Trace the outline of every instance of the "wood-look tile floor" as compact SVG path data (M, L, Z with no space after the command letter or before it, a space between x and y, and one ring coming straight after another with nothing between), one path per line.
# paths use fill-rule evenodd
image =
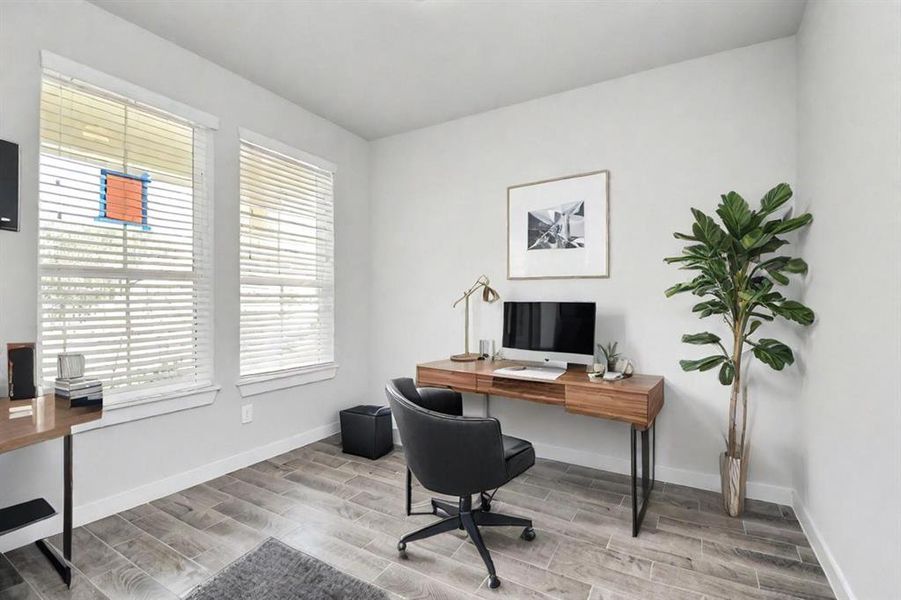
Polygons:
M544 460L497 493L493 509L532 518L538 535L532 543L519 539L519 528L487 528L482 531L503 584L497 591L487 588L485 569L475 548L460 531L409 544L407 560L396 555L398 537L435 519L427 516L405 517L403 508L404 458L399 449L375 462L343 454L334 438L310 445L76 529L73 542L75 573L73 588L67 589L34 544L0 555L0 600L117 599L159 599L180 597L270 536L388 591L391 597L448 599L478 597L538 599L724 599L835 598L790 507L750 500L742 519L725 517L717 493L657 482L640 536L631 538L627 476ZM417 486L414 502L427 502L430 495ZM49 541L59 547L58 535Z

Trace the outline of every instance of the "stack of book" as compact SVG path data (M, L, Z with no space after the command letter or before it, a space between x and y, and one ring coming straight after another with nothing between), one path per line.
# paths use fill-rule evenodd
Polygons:
M82 377L74 377L72 378L57 378L55 382L55 392L57 396L68 399L71 407L84 406L102 406L103 393L101 380L89 379Z

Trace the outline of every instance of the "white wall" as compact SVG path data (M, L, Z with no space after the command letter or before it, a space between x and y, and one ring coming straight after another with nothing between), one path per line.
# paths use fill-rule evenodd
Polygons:
M368 364L368 144L362 139L154 35L84 2L0 3L0 138L20 143L21 181L21 232L0 232L0 348L10 341L34 341L36 334L38 158L40 70L40 49L45 49L220 117L220 129L214 136L215 158L213 193L215 205L215 379L222 387L214 405L81 434L75 438L75 505L88 504L300 433L328 429L337 419L337 409L367 400ZM336 184L337 361L343 366L334 380L254 397L254 423L240 425L240 398L234 385L238 372L238 126L246 127L338 164ZM61 497L61 442L51 442L0 455L0 507L38 495L47 495L57 507ZM27 533L0 539L0 551L24 539Z
M486 273L506 300L581 300L598 302L598 342L616 339L641 371L666 377L666 404L658 422L658 477L716 489L728 406L728 389L718 384L713 374L682 373L677 361L704 351L680 343L680 334L712 328L722 333L723 325L693 318L690 298L664 299L663 290L684 275L661 260L681 250L671 232L690 228L692 206L712 211L722 193L735 189L753 203L772 185L796 180L795 39L788 38L661 68L381 140L372 143L372 360L370 389L381 389L387 377L412 376L416 362L439 359L462 350L462 309L451 310L452 301L481 273ZM509 185L600 169L610 170L610 278L604 280L506 281L506 189ZM628 428L620 424L566 414L557 408L492 397L491 414L500 417L506 432L531 439L541 454L625 471L628 466ZM794 418L800 370L795 367L777 375L755 364L750 397L754 407L750 495L789 501L796 430ZM500 338L501 305L473 304L473 338ZM798 338L775 328L770 331L792 344Z
M803 253L813 269L804 299L819 315L803 352L806 375L800 399L800 420L803 434L795 479L804 520L820 548L819 557L834 568L831 578L834 586L861 600L889 600L901 595L901 517L901 394L898 380L901 354L901 158L901 2L809 2L798 37L799 101L799 203L813 212L816 219L803 245Z

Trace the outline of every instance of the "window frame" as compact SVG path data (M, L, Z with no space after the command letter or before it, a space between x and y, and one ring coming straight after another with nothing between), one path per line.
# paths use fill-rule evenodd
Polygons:
M239 376L235 384L243 398L274 391L305 385L334 378L340 366L336 361L337 351L337 322L335 318L332 333L332 361L323 363L262 373L244 375L240 374L240 354L238 358L239 368ZM239 222L238 245L238 309L240 314L242 299L240 288L242 279L240 258L241 246L240 220L241 216L240 184L241 172L240 148L242 143L248 143L312 166L332 174L332 209L335 214L335 177L337 173L337 164L301 150L243 127L239 127L238 132L239 157L238 170L239 200L237 208L237 214ZM335 245L332 252L332 271L333 284L337 281ZM337 305L337 289L333 293L333 305ZM332 232L337 239L337 226ZM239 321L239 353L240 351L240 319Z
M42 49L41 54L41 81L45 71L51 71L123 97L133 102L167 112L201 127L206 139L204 156L194 158L196 166L203 170L203 182L208 226L202 235L209 236L211 250L209 260L202 266L210 279L210 293L207 307L212 315L215 310L214 284L212 277L215 268L214 235L214 133L219 127L219 118L131 83ZM209 331L209 380L193 385L177 384L156 386L150 389L123 390L103 399L105 412L103 419L73 429L84 431L192 408L212 404L221 388L216 382L215 330L211 316ZM39 230L35 238L35 265L39 288L41 271L40 236ZM42 338L42 309L38 291L37 308L37 340ZM40 364L42 349L40 342L37 346L37 364Z

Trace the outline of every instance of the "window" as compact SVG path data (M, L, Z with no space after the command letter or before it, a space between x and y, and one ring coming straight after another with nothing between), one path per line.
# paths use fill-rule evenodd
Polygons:
M85 354L87 376L102 379L108 399L210 385L212 363L210 274L212 263L209 212L205 178L208 129L198 124L50 70L45 70L41 96L41 138L39 198L39 279L40 372L46 383L56 378L56 354L66 351Z
M241 350L240 369L242 378L295 371L334 364L334 264L333 166L271 141L264 141L248 132L242 132L240 156L240 346Z

